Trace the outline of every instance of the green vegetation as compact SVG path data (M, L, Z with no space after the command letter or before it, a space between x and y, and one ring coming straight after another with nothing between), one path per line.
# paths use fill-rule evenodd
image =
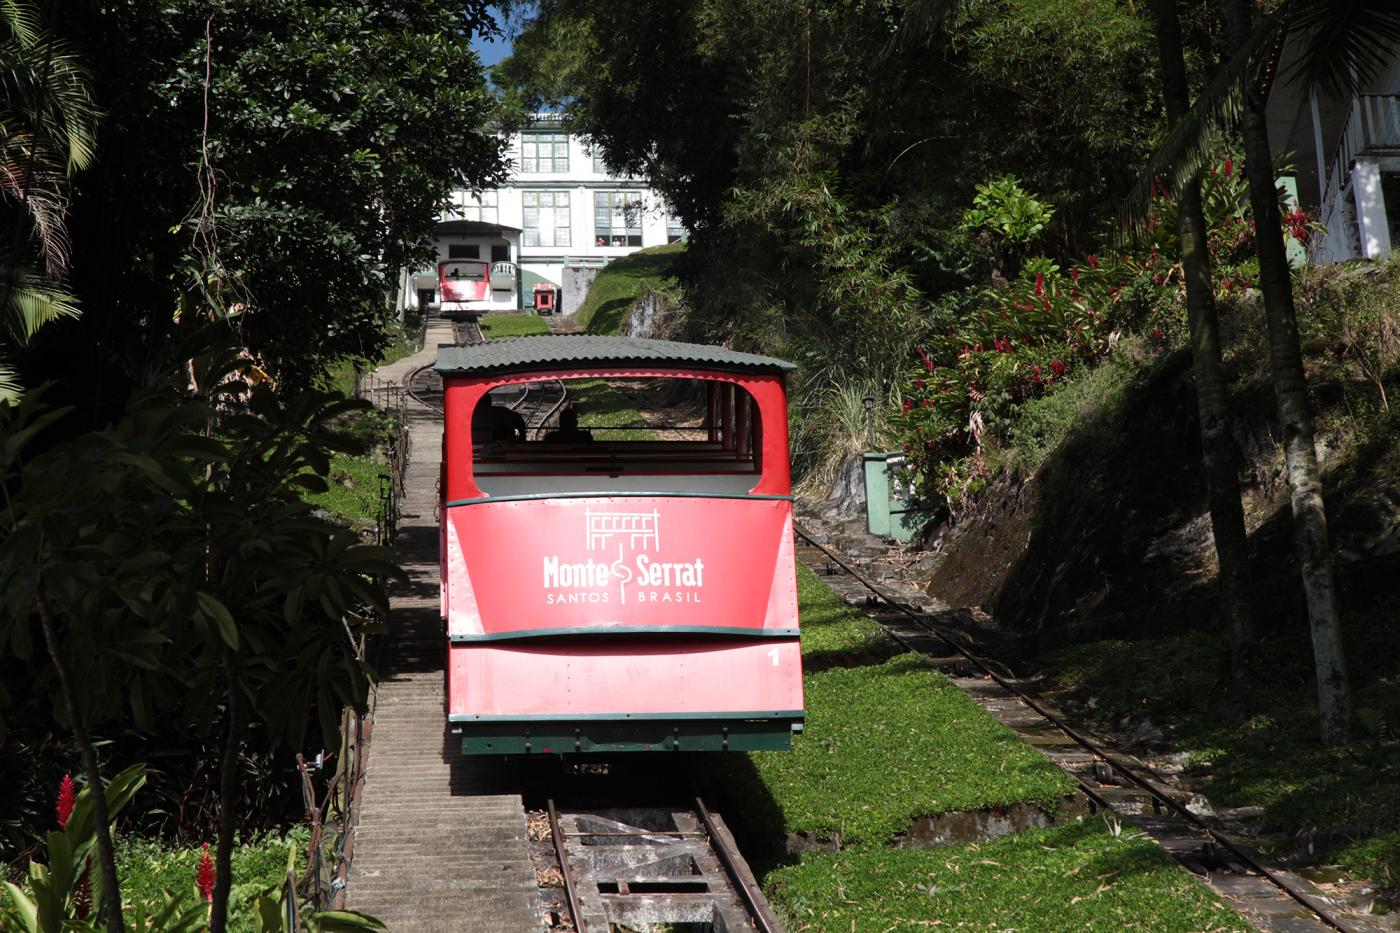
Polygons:
M1060 796L1073 791L1073 782L1055 765L976 705L968 696L920 658L904 654L878 665L824 670L805 677L807 725L788 753L755 753L751 755L756 772L781 811L786 829L821 839L840 839L843 844L880 843L907 829L918 816L1031 802L1052 810Z
M496 315L484 315L481 319L482 329L488 339L545 334L549 333L549 327L544 319L534 314L500 314Z
M651 440L657 437L656 433L648 430L607 430L611 428L642 426L644 422L636 408L616 387L601 379L570 380L567 384L571 403L578 410L581 427L590 431L595 440Z
M774 833L796 832L846 845L883 843L904 830L919 816L1027 802L1053 809L1060 796L1073 790L1073 782L1047 759L1022 742L918 656L903 654L878 662L894 650L873 621L851 609L805 567L798 568L803 638L807 724L789 752L749 754L750 768L732 767L727 779L739 784L728 792L738 801L766 801L772 812L746 814L746 818L766 823Z
M767 893L788 918L792 931L906 931L941 929L1034 931L1038 933L1193 933L1197 931L1249 931L1250 927L1146 837L1118 833L1097 819L977 844L929 850L872 847L806 856L800 864L773 871L764 882Z
M1344 869L1361 877L1370 879L1378 888L1390 892L1400 889L1400 832L1391 832L1345 846L1337 854L1337 861Z
M325 388L339 392L348 397L354 394L356 372L368 372L372 369L398 361L416 352L417 348L403 334L394 334L376 363L367 367L364 362L350 359L343 359L328 368L320 383Z
M675 272L678 261L684 257L686 246L684 240L674 243L642 250L612 261L600 271L590 287L585 300L575 315L576 321L592 334L617 334L633 303L647 293L660 295L668 303L674 304L679 299Z
M1291 837L1320 830L1367 836L1380 832L1379 842L1349 849L1339 858L1368 862L1376 874L1384 861L1394 873L1400 862L1386 862L1398 853L1384 839L1400 819L1400 752L1393 740L1400 731L1400 662L1400 639L1391 625L1398 605L1390 601L1351 617L1352 663L1359 713L1367 733L1363 739L1333 750L1317 742L1317 708L1310 691L1311 666L1310 645L1303 631L1276 638L1245 672L1244 681L1232 696L1229 688L1228 652L1221 638L1201 633L1167 640L1097 642L1051 652L1041 661L1081 701L1094 700L1092 715L1106 724L1147 720L1163 730L1171 748L1189 753L1203 790L1217 806L1264 806L1264 828Z
M936 927L1049 931L1246 931L1248 927L1147 838L1122 834L1099 820L1082 821L985 843L930 849L893 848L888 844L918 816L1028 802L1050 809L1074 787L1071 779L994 719L919 657L905 654L874 664L869 656L892 650L871 620L851 608L804 566L798 575L808 722L789 753L755 753L727 763L719 773L749 835L751 857L768 894L793 930L888 931ZM841 843L839 852L809 852L795 862L780 849L788 832Z
M879 659L896 652L898 648L882 631L878 623L849 605L800 561L797 566L797 579L804 669L809 672L837 664L854 662L866 658Z
M197 869L204 851L202 847L171 849L159 841L120 839L117 848L117 861L124 906L144 905L149 909L162 904L167 890L180 895L196 896ZM235 917L247 910L258 896L279 885L285 878L289 853L294 847L298 853L298 872L303 861L307 832L300 828L284 836L269 834L261 839L237 844L232 851L232 889L230 897L230 914Z

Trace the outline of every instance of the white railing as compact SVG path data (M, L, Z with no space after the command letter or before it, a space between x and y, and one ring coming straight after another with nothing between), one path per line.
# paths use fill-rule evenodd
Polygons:
M1329 231L1313 244L1312 257L1313 262L1327 263L1352 258L1358 254L1351 241L1355 235L1354 226L1343 195L1349 184L1352 164L1356 156L1391 150L1400 151L1400 95L1363 95L1354 99L1339 139L1327 168L1325 191L1317 216Z

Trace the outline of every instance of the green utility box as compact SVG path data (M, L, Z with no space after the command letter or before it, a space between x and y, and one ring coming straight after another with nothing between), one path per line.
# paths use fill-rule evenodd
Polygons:
M895 452L872 452L863 454L864 477L868 531L874 535L890 537L902 542L911 540L928 518L928 511L918 505L908 484L901 482L899 475L905 464L905 455Z

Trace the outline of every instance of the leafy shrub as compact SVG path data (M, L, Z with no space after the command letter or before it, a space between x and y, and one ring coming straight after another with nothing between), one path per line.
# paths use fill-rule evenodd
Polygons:
M936 325L914 350L917 361L899 382L901 417L896 428L910 468L928 498L954 502L976 488L976 481L991 471L995 447L1012 436L1026 403L1052 394L1091 370L1117 348L1125 336L1137 332L1161 350L1185 338L1184 280L1176 256L1176 205L1159 189L1142 230L1131 250L1089 254L1065 267L1047 255L1023 260L1010 280L998 280L994 262L993 283L944 299L934 313ZM1228 158L1203 178L1203 193L1216 293L1222 300L1254 286L1258 273L1252 253L1253 224L1246 216L1247 194L1244 181ZM984 229L1002 241L991 245L993 253L1012 253L1032 240L1051 215L1008 176L980 187L974 206L965 216L965 226ZM1316 226L1296 210L1290 215L1289 236L1305 239Z

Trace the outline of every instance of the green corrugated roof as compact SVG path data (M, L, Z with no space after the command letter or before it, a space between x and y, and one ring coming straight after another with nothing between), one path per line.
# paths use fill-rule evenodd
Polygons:
M440 347L434 367L440 374L475 375L521 372L565 366L648 363L748 372L781 372L797 369L793 364L770 357L734 351L715 346L641 338L591 335L552 334L498 339L475 345Z

